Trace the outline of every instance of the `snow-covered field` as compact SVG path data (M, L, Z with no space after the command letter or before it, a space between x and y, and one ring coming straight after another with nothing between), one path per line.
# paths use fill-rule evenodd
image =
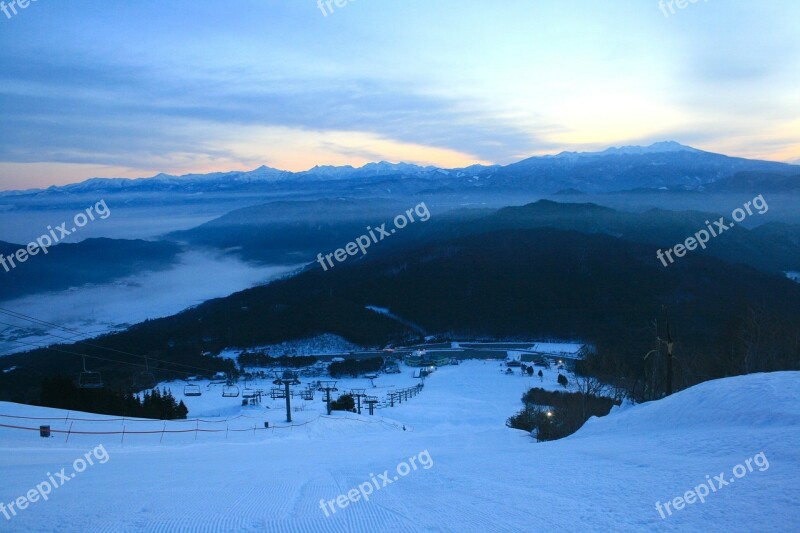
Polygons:
M0 514L0 528L5 531L334 531L347 532L454 531L795 531L800 523L797 480L800 473L800 372L753 375L708 382L658 402L613 410L608 417L591 420L579 433L561 441L537 444L526 433L505 428L505 419L522 407L520 396L527 388L540 385L539 377L504 376L497 361L468 361L458 366L441 368L427 379L422 393L397 407L378 410L375 416L338 413L326 418L320 392L297 413L292 428L284 422L283 400L268 400L260 407L242 407L240 398L221 398L221 385L202 383L203 396L185 399L194 420L167 423L125 420L86 422L74 418L110 418L0 402L0 424L35 428L46 422L55 430L118 432L112 435L65 433L44 440L34 431L0 427L0 499L6 506L64 468L68 478L75 461L101 444L108 455L94 454L95 464L8 520ZM662 519L655 507L708 482L706 475L733 479L734 467L762 453L770 467L757 458L752 472ZM320 505L374 481L381 487L368 496L326 514ZM402 374L379 377L370 393L382 396L389 390L417 384L406 367ZM342 392L352 387L371 388L367 380L347 380L339 381ZM555 370L545 374L544 387L556 389ZM182 392L183 384L173 383L174 392ZM52 417L46 420L10 417ZM388 483L379 479L388 469Z
M343 337L329 333L325 333L314 337L281 342L282 343L250 347L246 349L230 348L224 350L217 356L235 360L243 351L254 352L262 352L280 356L341 355L363 350L363 348L348 341Z

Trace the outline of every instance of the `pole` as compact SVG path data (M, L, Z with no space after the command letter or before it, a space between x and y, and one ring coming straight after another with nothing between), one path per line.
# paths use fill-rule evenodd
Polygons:
M671 330L669 320L668 310L665 305L665 313L667 333L667 368L666 391L667 396L671 395L673 391L673 349L674 343L671 336Z
M291 423L292 421L291 413L290 392L290 381L285 381L286 402L287 422Z
M672 351L673 343L669 341L668 345L667 364L667 374L666 393L667 397L673 393L673 358Z

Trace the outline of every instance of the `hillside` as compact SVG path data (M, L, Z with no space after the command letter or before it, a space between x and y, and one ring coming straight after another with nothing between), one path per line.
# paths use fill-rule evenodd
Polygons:
M386 200L377 201L335 199L315 202L275 202L237 210L191 230L172 233L170 238L224 250L234 249L242 258L262 262L313 261L321 250L334 249L363 233L368 225L373 227L404 211L411 204ZM501 230L551 228L590 234L604 234L625 240L651 245L654 249L667 249L706 227L705 220L716 220L723 214L701 211L651 209L641 213L617 210L591 203L566 203L541 200L530 204L499 209L462 209L445 212L435 211L427 224L410 226L391 240L381 244L383 248L409 247L444 239ZM793 240L798 226L774 222L767 212L763 215L753 215L759 228L749 229L741 226L733 228L718 242L694 253L715 257L731 263L741 263L772 274L800 270L800 242Z
M608 417L590 420L575 436L540 445L525 433L504 427L504 416L519 408L521 393L539 379L502 375L494 363L474 361L436 371L420 395L393 408L379 410L375 416L339 413L304 425L320 413L322 402L310 402L291 429L281 419L281 401L269 401L261 408L238 406L238 399L203 398L206 407L195 412L205 420L170 423L127 421L128 432L151 428L153 435L121 434L71 435L67 444L61 432L51 439L41 439L36 432L4 427L9 425L35 427L41 422L27 417L50 417L54 428L64 427L63 418L105 418L6 403L0 405L0 419L1 502L10 502L64 466L68 477L74 460L102 445L99 461L53 492L48 502L39 501L12 518L14 530L43 530L67 526L74 530L157 530L364 532L382 529L407 532L455 531L791 531L800 520L796 474L800 466L798 413L800 376L797 372L758 374L705 383L661 401L614 410ZM741 473L740 463L747 473L703 499L662 518L655 504L672 501L722 472L726 481ZM371 496L325 515L321 505L385 472L390 476ZM77 422L76 429L105 432L121 431L121 420L104 422ZM413 457L418 465L403 477L394 472ZM282 428L256 431L264 419ZM162 428L187 432L160 436ZM194 434L195 427L223 432ZM546 388L559 387L548 377Z
M552 229L489 232L373 254L325 273L316 263L298 276L210 301L172 317L145 322L129 330L99 339L99 343L122 351L207 368L211 362L199 355L204 351L217 353L229 346L254 346L333 333L361 346L383 347L386 343L419 339L419 332L404 323L412 323L429 332L465 338L485 337L570 338L593 342L636 373L655 336L651 321L663 317L663 305L668 305L682 357L681 383L745 371L796 368L799 354L790 342L792 326L800 317L800 286L788 280L701 256L688 256L666 270L656 259L653 248L603 235L589 235ZM0 375L4 398L36 398L39 381L47 375L77 372L80 357L42 350L0 358L0 368L18 367L13 373ZM129 383L132 369L101 360L93 365L119 384ZM766 336L755 355L742 344L755 316ZM105 357L105 351L77 344L59 349ZM367 306L386 308L405 322L369 310ZM141 364L141 358L117 354L114 359ZM215 360L213 366L224 370L230 362ZM170 365L158 365L163 373Z
M733 192L740 192L757 190L763 193L774 193L795 192L800 191L800 174L789 175L780 173L758 172L740 172L733 175L710 184L706 187L709 191L718 192L724 191Z

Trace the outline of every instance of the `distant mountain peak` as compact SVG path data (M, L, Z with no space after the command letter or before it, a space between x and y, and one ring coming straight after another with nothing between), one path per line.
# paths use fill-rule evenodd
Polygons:
M647 146L633 145L618 147L611 147L605 150L597 152L573 152L565 151L551 157L563 158L586 157L593 157L613 155L638 155L664 153L689 152L692 153L703 153L703 151L674 141L660 141Z
M397 174L406 175L417 175L438 170L438 167L430 166L423 167L415 164L402 162L396 163L385 161L371 162L359 167L354 167L350 165L339 166L327 165L318 165L304 172L297 173L298 176L313 176L325 178L372 177Z
M382 172L387 171L416 172L423 171L434 170L438 167L428 166L423 167L415 164L402 162L398 163L394 163L386 161L381 161L376 163L368 163L360 168L359 170L366 171L371 171Z
M634 154L657 153L684 152L690 152L699 153L703 151L686 145L681 144L675 141L660 141L647 146L626 146L618 148L612 147L601 153L612 154L618 153L623 154Z

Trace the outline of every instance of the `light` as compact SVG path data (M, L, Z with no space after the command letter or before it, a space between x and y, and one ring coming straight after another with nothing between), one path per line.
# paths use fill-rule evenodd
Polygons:
M549 411L546 413L547 417L552 417L553 415L553 413Z

